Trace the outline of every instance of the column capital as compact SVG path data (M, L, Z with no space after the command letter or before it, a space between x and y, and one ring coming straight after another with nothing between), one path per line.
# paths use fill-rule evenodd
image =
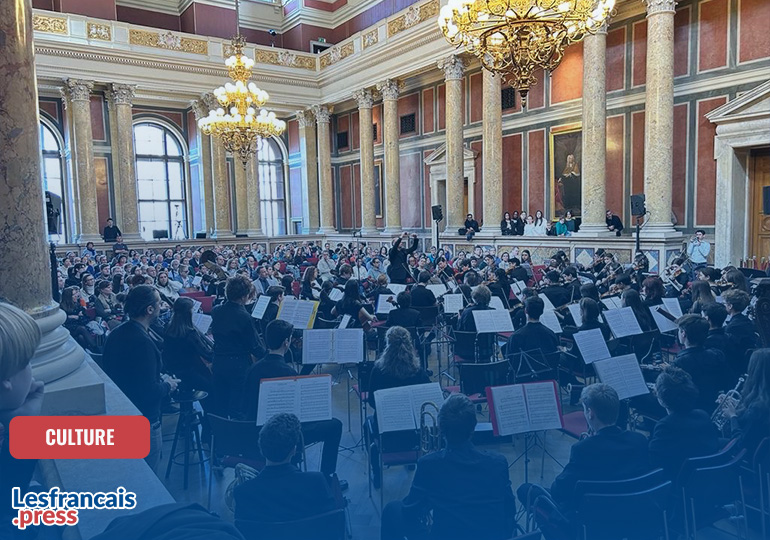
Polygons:
M387 79L381 82L376 85L377 90L379 91L382 96L383 100L398 100L398 95L402 85L400 81L396 79Z
M374 100L373 92L369 89L361 89L353 92L353 97L357 102L359 109L369 109L373 108Z
M318 124L327 124L330 122L330 118L332 111L332 107L325 105L314 105L312 108L313 115L314 115Z
M202 94L200 100L205 107L209 110L215 110L221 107L221 105L218 100L214 94L210 92L205 92L207 93Z
M199 120L203 118L208 116L209 112L208 108L201 99L193 100L189 103L194 113L196 120Z
M95 82L75 79L66 79L67 91L67 95L71 101L75 102L78 101L83 101L88 102L90 99L90 94Z
M444 72L446 80L457 80L462 78L464 73L465 63L461 57L457 55L451 55L448 57L437 62L437 67Z
M117 105L125 105L132 106L135 95L136 86L134 85L121 84L113 83L110 90L106 92L106 96L108 99L109 103Z
M647 7L647 15L648 17L655 14L668 12L675 13L676 0L644 0Z
M309 110L297 110L296 115L300 128L305 128L313 126L315 122L315 118L313 112Z

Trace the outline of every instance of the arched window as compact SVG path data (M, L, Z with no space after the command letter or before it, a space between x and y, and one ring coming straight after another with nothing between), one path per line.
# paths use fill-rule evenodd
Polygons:
M257 153L259 168L260 206L263 233L268 236L284 235L287 233L286 226L286 203L283 153L277 141L272 138L262 138L258 144Z
M63 239L65 230L64 225L69 217L65 215L65 194L64 169L60 143L53 130L45 123L40 121L40 141L42 156L42 166L43 190L54 194L61 198L62 202L60 223Z
M135 147L139 229L144 240L153 240L155 231L165 231L169 239L184 239L188 237L184 164L184 154L181 141L171 130L160 124L149 122L141 122L134 125L134 139Z

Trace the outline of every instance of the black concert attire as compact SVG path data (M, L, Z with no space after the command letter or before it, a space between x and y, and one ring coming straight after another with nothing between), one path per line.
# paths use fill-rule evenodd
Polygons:
M403 250L399 248L403 237L399 237L391 248L388 255L390 263L387 273L392 283L401 284L406 284L409 273L407 265L408 256L416 250L418 245L418 239L413 237L412 245L408 248Z
M334 301L330 299L328 294L325 290L320 293L318 312L318 315L322 318L328 320L334 319L334 316L332 314L332 309L337 305Z
M583 331L595 329L600 329L605 340L605 341L611 339L611 331L608 325L599 321L598 319L589 321L585 320L581 322L583 323L578 329L578 331Z
M411 292L412 303L410 304L414 307L428 307L436 305L436 298L433 292L425 286L419 284L412 287Z
M554 307L560 307L570 303L571 292L566 290L563 286L556 284L552 284L545 287L541 290L541 294L544 294L550 301Z
M517 267L509 271L508 272L510 281L514 282L517 281L521 281L526 284L529 279L529 275L526 269L521 266L517 266Z
M310 282L302 281L300 292L300 299L313 301L318 299L318 295L320 295L320 289L314 289L313 286L318 284L315 282Z
M480 334L476 337L470 336L461 336L456 338L454 349L455 354L465 359L472 360L476 358L476 347L478 344L480 359L486 360L487 352L491 357L493 341L495 334ZM477 310L491 310L492 308L488 306L470 305L461 312L457 322L457 330L463 332L476 333L476 326L473 312Z
M729 338L727 335L724 327L719 327L721 328L710 329L704 345L704 348L718 350L722 352L735 373L739 372L739 366L737 362L733 362L738 358L733 357L734 350Z
M568 303L572 303L581 300L580 288L582 284L579 279L576 278L571 281L564 284L563 286L569 297ZM554 304L555 308L559 306Z
M754 324L744 313L739 313L732 316L725 326L725 332L733 349L733 353L730 357L737 359L737 365L733 364L736 372L741 374L746 373L748 365L748 359L745 352L757 346L757 338Z
M749 456L753 456L760 442L765 438L770 436L770 410L764 407L757 405L751 405L747 408L738 410L738 415L730 420L731 436L739 439L738 443L742 448L746 448Z
M529 321L511 335L505 347L504 356L512 362L518 365L519 353L528 353L538 361L553 368L553 378L557 378L555 368L557 361L559 338L554 332L539 322ZM544 374L542 378L550 378Z
M509 295L510 291L510 284L506 281L505 283L498 281L489 282L488 287L493 296L497 296L502 301L503 305L506 309L509 309L510 305Z
M736 379L723 354L719 351L702 347L690 347L679 352L673 362L674 365L688 372L699 391L699 397L695 407L707 411L713 410L719 393L728 390L734 386Z
M514 235L517 236L522 236L524 233L525 225L525 221L519 217L515 222L515 228Z
M389 327L398 326L408 329L413 333L413 341L416 337L416 329L419 325L420 317L420 313L416 309L410 308L402 308L398 307L391 310L388 314L387 324ZM417 345L415 342L415 348Z
M476 310L491 310L492 308L488 306L471 305L463 310L458 320L457 326L457 330L463 332L476 332L475 320L472 312Z
M390 289L386 286L382 287L377 287L371 290L367 296L372 300L377 301L380 295L389 295L393 296L395 301L396 294Z
M165 368L170 373L180 379L179 387L180 393L189 392L193 390L202 390L211 393L213 376L211 370L203 363L202 359L212 362L213 358L213 351L209 344L203 339L198 331L192 328L183 337L177 337L165 336L162 356Z
M235 518L263 522L279 522L294 521L332 511L338 506L325 476L319 472L302 472L292 463L265 467L258 476L236 487L234 491L235 506Z
M506 457L498 453L478 450L469 442L464 442L424 456L419 459L410 491L405 500L388 503L383 511L381 539L386 540L419 537L422 519L432 510L432 526L428 538L438 540L466 538L482 538L486 540L504 540L512 535L515 513L515 501L511 488Z
M502 235L515 235L516 226L515 222L512 218L511 220L502 220L500 226Z
M277 318L279 309L279 305L271 301L266 307L263 315L260 321L261 331L263 335L268 324Z
M613 232L615 232L616 236L621 236L621 232L624 228L623 224L620 218L613 213L611 218L607 218L605 219L607 227L614 226Z
M111 226L105 226L103 232L103 238L105 243L115 242L118 236L122 236L120 229L115 225Z
M225 416L237 414L242 400L243 382L247 369L252 365L251 356L261 358L266 352L260 341L254 326L253 319L243 305L228 301L212 310L211 332L214 338L213 376L215 409L220 415Z
M663 468L668 476L673 479L679 472L684 461L689 458L710 455L716 453L719 449L719 433L707 413L702 410L696 409L685 412L677 412L671 413L657 422L649 442L649 450L651 465Z
M347 328L361 328L361 325L359 315L361 309L365 309L363 304L358 301L346 301L344 298L336 303L335 309L337 317L348 315L352 318Z
M470 241L477 232L479 232L479 227L478 222L474 219L469 219L471 220L466 219L464 223L464 227L466 230L466 240Z
M286 377L294 377L298 375L294 369L286 363L283 356L275 354L269 354L249 368L245 375L244 399L242 403L242 411L248 421L256 421L260 383L262 379ZM336 470L338 451L342 433L342 424L340 420L333 418L329 420L302 423L302 432L305 445L317 442L323 442L320 470L327 476L331 476Z

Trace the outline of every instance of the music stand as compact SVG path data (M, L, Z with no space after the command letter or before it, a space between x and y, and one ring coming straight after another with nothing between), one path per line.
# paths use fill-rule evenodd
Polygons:
M525 379L529 382L539 380L543 380L538 377L542 374L552 372L553 368L547 364L546 356L541 349L535 349L528 351L523 351L511 354L506 354L507 359L513 373L513 384L521 383ZM519 357L517 363L515 357Z

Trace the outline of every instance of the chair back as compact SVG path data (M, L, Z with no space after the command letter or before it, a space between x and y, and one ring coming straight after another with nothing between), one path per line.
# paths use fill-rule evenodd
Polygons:
M486 387L491 386L500 386L508 383L509 365L508 361L499 361L488 363L463 363L459 365L460 379L460 385L462 393L468 395L479 394L485 394Z
M182 296L197 299L201 297L206 296L206 293L203 291L187 291L179 294L179 296Z
M358 383L359 391L363 393L369 391L369 384L372 371L374 367L374 362L362 362L358 364Z
M695 470L705 468L717 466L725 464L731 461L732 455L737 443L737 438L727 443L720 451L712 455L695 457L689 458L684 461L677 477L676 482L678 486L682 486L688 483L690 477Z
M453 335L454 343L454 354L461 357L465 360L471 362L480 362L491 361L494 354L494 350L496 334L491 333L479 334L475 332L454 331Z
M201 296L196 299L201 302L201 311L205 314L210 314L213 308L214 301L216 298L216 296Z
M337 327L338 323L337 319L333 320L326 319L316 316L315 321L313 327L315 329L332 329Z
M212 452L219 456L225 456L244 459L250 462L259 462L264 463L264 459L260 453L258 443L259 429L253 421L243 421L227 419L207 412L206 417L209 422L212 438Z
M644 491L660 485L666 481L666 476L663 469L659 468L644 475L630 479L611 481L586 481L582 480L577 482L575 488L575 496L578 498L588 493L595 494L615 494L632 493Z
M414 307L420 314L419 323L420 327L431 327L436 324L437 319L439 314L439 308L437 304L433 306L420 306Z
M235 526L244 536L246 540L270 540L274 539L289 540L306 540L311 538L315 540L344 540L346 533L344 509L337 509L319 515L288 522L262 522L249 520L235 519Z

